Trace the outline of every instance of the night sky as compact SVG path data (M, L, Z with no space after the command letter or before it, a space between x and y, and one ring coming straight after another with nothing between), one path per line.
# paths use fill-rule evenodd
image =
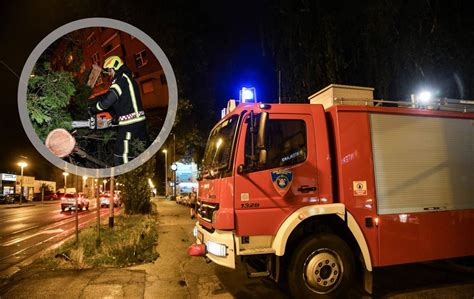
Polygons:
M197 126L206 134L229 98L237 98L241 86L256 86L259 101L276 102L278 95L278 71L282 71L282 95L285 102L304 102L307 96L332 83L376 87L375 97L405 99L417 88L424 86L436 86L441 96L473 98L474 60L471 52L474 47L474 26L468 5L460 1L400 1L369 1L367 6L362 7L348 1L326 3L315 1L237 1L233 5L223 1L135 1L125 4L120 1L55 1L28 2L18 1L3 1L0 5L0 38L1 118L0 172L17 172L19 167L15 166L21 155L27 156L31 166L24 174L47 180L55 172L62 172L43 159L31 145L24 132L18 116L17 101L18 76L31 50L51 31L69 22L88 17L105 17L114 18L134 25L152 37L168 56L178 81L179 98L189 99L195 107L194 120L206 119Z

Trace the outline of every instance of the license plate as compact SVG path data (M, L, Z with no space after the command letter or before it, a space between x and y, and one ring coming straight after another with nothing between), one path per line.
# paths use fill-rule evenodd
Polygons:
M198 239L200 244L203 244L203 238L204 240L203 235L203 233L199 231L197 233L197 239Z

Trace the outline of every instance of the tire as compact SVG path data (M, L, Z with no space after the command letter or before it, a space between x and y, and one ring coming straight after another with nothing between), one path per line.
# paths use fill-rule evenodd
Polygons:
M61 209L63 213L65 211L65 207L62 206Z
M90 210L89 209L89 205L86 206L86 211Z
M300 243L292 254L291 261L288 267L288 285L291 293L294 298L328 298L344 296L350 288L353 282L355 265L353 255L347 244L337 236L332 234L323 233L307 238Z

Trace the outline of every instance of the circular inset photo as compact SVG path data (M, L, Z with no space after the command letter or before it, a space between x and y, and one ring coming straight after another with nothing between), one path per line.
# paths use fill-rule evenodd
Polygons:
M115 20L98 18L77 21L63 26L46 37L35 49L28 60L23 70L19 91L19 104L20 116L27 135L36 147L44 156L58 167L78 175L109 176L112 170L117 175L132 170L148 160L161 146L168 136L175 118L177 103L177 92L174 74L167 58L155 42L140 30L128 24Z

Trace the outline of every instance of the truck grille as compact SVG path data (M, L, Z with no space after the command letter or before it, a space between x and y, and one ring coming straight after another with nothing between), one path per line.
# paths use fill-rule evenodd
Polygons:
M197 212L200 217L204 220L210 223L213 223L213 213L218 211L219 207L219 204L215 203L204 203L198 200L197 205Z

